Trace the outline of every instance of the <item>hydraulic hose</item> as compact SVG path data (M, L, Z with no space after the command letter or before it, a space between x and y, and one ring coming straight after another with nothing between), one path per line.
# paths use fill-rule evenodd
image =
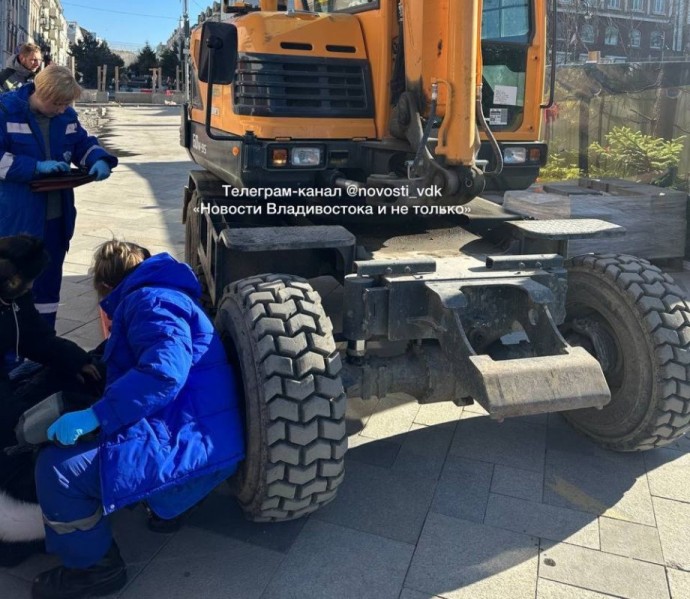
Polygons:
M431 99L428 118L419 144L410 171L411 174L416 174L416 169L422 155L423 151L427 148L427 144L432 130L436 115L438 96L438 83L432 83Z
M476 110L477 120L479 125L482 130L486 134L492 148L496 161L496 165L493 171L485 171L485 174L496 175L500 174L503 170L504 162L501 149L483 114L482 95L483 85L478 85L477 89Z

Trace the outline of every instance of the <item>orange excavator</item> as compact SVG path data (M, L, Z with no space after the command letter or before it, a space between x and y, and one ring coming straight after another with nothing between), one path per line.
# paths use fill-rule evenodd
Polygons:
M306 0L291 2L265 1L224 4L222 20L202 23L191 34L187 101L182 111L181 142L201 169L190 172L183 198L187 261L197 271L229 353L242 378L247 427L247 458L233 485L249 518L281 521L307 514L333 499L344 476L347 397L375 398L402 392L421 402L479 403L493 419L559 410L580 431L614 451L643 450L672 442L690 426L688 383L690 309L670 277L645 261L629 256L591 254L567 259L569 240L621 234L621 227L597 220L526 221L481 198L485 190L523 189L534 181L547 155L540 140L547 64L547 1L541 0Z

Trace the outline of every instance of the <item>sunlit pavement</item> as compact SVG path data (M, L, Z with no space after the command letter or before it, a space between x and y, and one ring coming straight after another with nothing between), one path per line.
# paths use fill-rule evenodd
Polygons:
M347 422L351 433L346 478L335 501L307 519L281 524L247 523L225 487L219 489L192 514L179 532L165 536L147 531L143 509L125 510L113 517L115 535L129 567L129 584L117 595L127 599L250 599L428 599L433 597L480 599L593 599L613 596L645 599L690 598L690 440L684 439L667 448L638 454L617 454L602 450L576 433L557 415L512 419L500 424L490 420L477 405L459 409L451 404L419 405L407 396L396 395L374 403L351 401ZM88 270L94 246L114 235L183 258L182 193L187 171L194 167L178 144L178 109L173 107L113 107L104 142L119 152L121 163L109 180L78 188L78 228L67 260L58 331L88 348L101 341L95 301ZM30 582L35 574L55 564L54 557L39 556L14 569L0 571L0 598L30 597ZM688 273L679 273L679 281L687 286Z

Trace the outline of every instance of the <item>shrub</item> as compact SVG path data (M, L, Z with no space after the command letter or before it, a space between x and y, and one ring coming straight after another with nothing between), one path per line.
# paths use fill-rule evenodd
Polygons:
M591 166L589 175L598 178L632 178L636 179L653 177L668 173L673 173L678 165L683 147L683 136L669 141L641 133L626 127L614 127L606 136L607 145L603 147L597 142L590 145L590 151L594 157L599 159L599 167Z

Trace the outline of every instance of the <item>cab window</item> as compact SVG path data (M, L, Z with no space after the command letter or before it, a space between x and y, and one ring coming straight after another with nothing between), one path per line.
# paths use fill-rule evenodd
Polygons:
M530 17L529 0L484 0L482 24L482 39L506 42L528 43L530 34Z
M322 12L326 13L341 12L359 12L363 10L369 10L378 8L379 0L295 0L295 9L313 12Z

